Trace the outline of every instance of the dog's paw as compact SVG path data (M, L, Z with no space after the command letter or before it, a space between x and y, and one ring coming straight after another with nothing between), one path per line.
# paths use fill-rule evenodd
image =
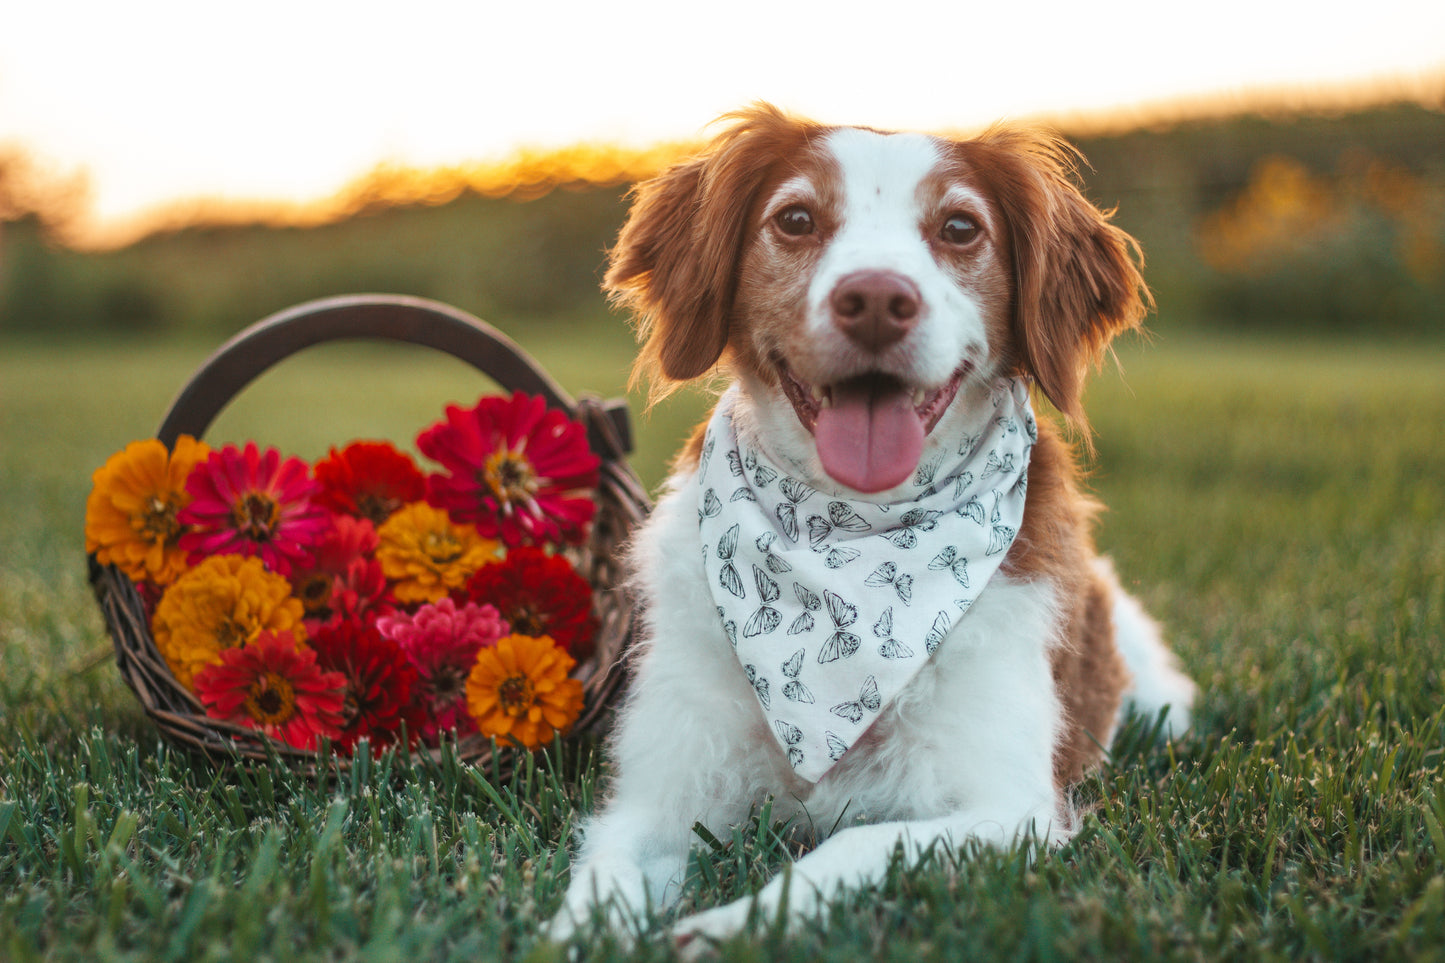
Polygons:
M671 927L670 932L674 945L684 959L699 959L715 951L718 944L748 930L753 900L743 899L685 917Z

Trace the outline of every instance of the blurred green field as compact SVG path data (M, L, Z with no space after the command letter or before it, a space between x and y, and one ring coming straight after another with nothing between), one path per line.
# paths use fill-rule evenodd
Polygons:
M1108 506L1098 537L1127 582L1163 622L1201 691L1195 732L1167 750L1149 745L1140 726L1126 731L1110 763L1079 790L1096 809L1079 841L1036 863L1005 853L893 875L881 896L836 905L828 929L723 949L724 959L1214 959L1440 959L1445 934L1445 348L1171 337L1119 349L1121 367L1098 374L1087 398L1098 437L1091 485ZM258 782L190 763L162 748L110 664L103 629L85 584L81 527L90 471L127 441L153 432L169 400L211 346L121 342L53 347L35 343L0 343L0 767L0 959L560 959L560 952L535 943L535 926L555 905L567 866L555 853L606 771L587 759L489 791L463 769L394 767L318 789L280 773ZM485 386L462 364L420 349L351 345L311 349L259 380L217 423L210 440L258 439L310 458L353 436L408 438L452 400L472 400ZM510 331L571 391L622 392L633 347L621 319L598 317L594 323ZM685 900L701 907L746 892L781 863L783 848L764 823L701 852ZM638 472L653 486L705 400L682 394L651 414L635 413ZM588 947L591 960L626 956L606 941ZM670 958L668 948L648 943L637 958Z

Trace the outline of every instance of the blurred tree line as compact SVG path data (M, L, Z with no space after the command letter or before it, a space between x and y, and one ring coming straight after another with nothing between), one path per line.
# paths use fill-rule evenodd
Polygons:
M1225 326L1261 330L1416 335L1445 332L1445 112L1403 104L1332 115L1244 115L1072 138L1090 163L1081 173L1087 193L1141 241L1159 308L1154 328ZM70 334L199 332L208 337L228 333L283 307L312 297L361 291L409 293L447 301L501 324L598 314L604 257L625 213L625 186L556 189L523 201L462 191L433 202L367 204L345 220L313 227L196 225L160 231L118 250L82 251L59 241L84 200L83 182L46 182L13 150L0 155L0 333Z

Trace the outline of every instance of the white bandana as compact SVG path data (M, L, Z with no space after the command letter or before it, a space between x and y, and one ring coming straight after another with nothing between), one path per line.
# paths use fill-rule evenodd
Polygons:
M747 439L738 438L732 418L738 388L724 394L707 429L698 471L699 514L705 572L721 621L774 734L799 776L814 783L846 752L930 657L1002 562L1023 520L1028 458L1038 435L1025 384L1017 379L999 379L990 394L996 412L983 433L918 465L911 484L916 493L891 506L821 492L788 475Z

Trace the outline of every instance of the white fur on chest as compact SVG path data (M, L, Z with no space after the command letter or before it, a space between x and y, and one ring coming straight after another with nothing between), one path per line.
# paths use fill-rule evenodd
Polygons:
M748 809L771 795L776 815L801 817L825 833L841 820L924 819L963 809L988 813L1047 807L1053 796L1051 758L1060 716L1047 655L1058 634L1052 585L994 579L909 686L884 711L862 740L815 785L797 778L776 743L719 621L701 563L695 490L686 476L663 498L633 548L636 583L649 625L634 663L632 689L612 748L627 790L666 800L682 814L719 832L746 815Z

